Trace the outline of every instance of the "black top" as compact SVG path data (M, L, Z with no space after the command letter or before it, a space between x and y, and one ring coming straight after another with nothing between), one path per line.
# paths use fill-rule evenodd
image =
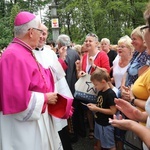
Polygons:
M99 91L97 98L97 106L101 108L104 108L109 109L111 105L112 106L116 104L114 102L114 98L115 98L117 97L114 91L110 88L109 89L103 92L101 91ZM110 125L108 121L109 121L108 118L113 118L113 115L108 115L98 112L96 113L95 114L95 121L99 124L103 126L105 126Z
M109 63L111 68L113 66L113 62L116 56L117 56L117 52L114 50L110 50L107 54L109 58ZM110 76L111 77L113 77L113 73L111 69Z
M113 65L113 61L117 55L117 52L114 50L110 50L107 54L109 58L109 63L111 68Z

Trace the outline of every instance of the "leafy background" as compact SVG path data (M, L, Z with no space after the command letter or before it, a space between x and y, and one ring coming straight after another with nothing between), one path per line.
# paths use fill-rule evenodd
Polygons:
M116 44L119 38L125 35L130 35L131 31L138 26L145 24L143 17L143 12L147 3L150 1L146 0L89 0L32 0L1 0L0 5L0 49L1 49L9 44L13 37L13 24L15 15L21 10L26 10L35 13L45 10L45 14L41 14L42 21L48 26L49 30L49 40L53 39L52 38L51 18L51 7L49 7L53 1L57 6L57 13L59 20L60 29L59 33L61 34L64 33L69 35L72 41L78 44L82 44L84 40L86 33L93 32L97 34L99 38L99 40L104 37L109 38L112 44Z

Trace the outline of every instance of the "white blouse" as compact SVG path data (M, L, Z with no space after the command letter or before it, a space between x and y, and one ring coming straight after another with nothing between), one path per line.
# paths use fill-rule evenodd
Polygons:
M115 59L117 60L113 61L113 76L116 88L120 89L118 88L120 88L122 79L130 63L124 67L123 68L119 66L119 59Z

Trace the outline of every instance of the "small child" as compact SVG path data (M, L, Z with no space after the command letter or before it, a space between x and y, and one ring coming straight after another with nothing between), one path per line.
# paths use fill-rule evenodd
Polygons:
M91 80L97 90L98 90L97 101L96 105L91 103L87 104L87 107L92 111L95 113L95 124L94 135L97 140L95 147L95 150L101 150L101 148L105 148L111 150L116 150L114 134L114 127L110 124L109 123L109 118L113 118L113 114L115 114L117 110L115 106L114 99L115 98L117 97L114 91L110 88L109 84L110 80L109 74L106 71L99 68L97 68L91 75Z

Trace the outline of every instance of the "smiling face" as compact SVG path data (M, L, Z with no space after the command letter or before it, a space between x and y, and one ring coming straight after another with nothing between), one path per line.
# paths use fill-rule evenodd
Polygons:
M28 36L27 36L24 37L28 38L28 41L29 41L28 44L34 49L38 46L39 40L42 33L43 33L41 29L40 31L40 23L38 27L39 28L32 28L28 29L28 33L27 34ZM29 38L27 37L29 36L29 37L31 38Z
M136 51L141 52L141 49L142 51L144 47L145 47L143 39L135 34L134 33L131 37L132 41L132 45L133 45Z
M96 49L98 45L98 41L96 40L94 36L86 36L86 38L84 42L85 48L88 52L91 51L95 50L95 47Z
M43 31L41 35L40 36L39 43L38 44L38 48L40 48L44 46L46 42L48 34L48 28L44 25L42 23L40 29Z

